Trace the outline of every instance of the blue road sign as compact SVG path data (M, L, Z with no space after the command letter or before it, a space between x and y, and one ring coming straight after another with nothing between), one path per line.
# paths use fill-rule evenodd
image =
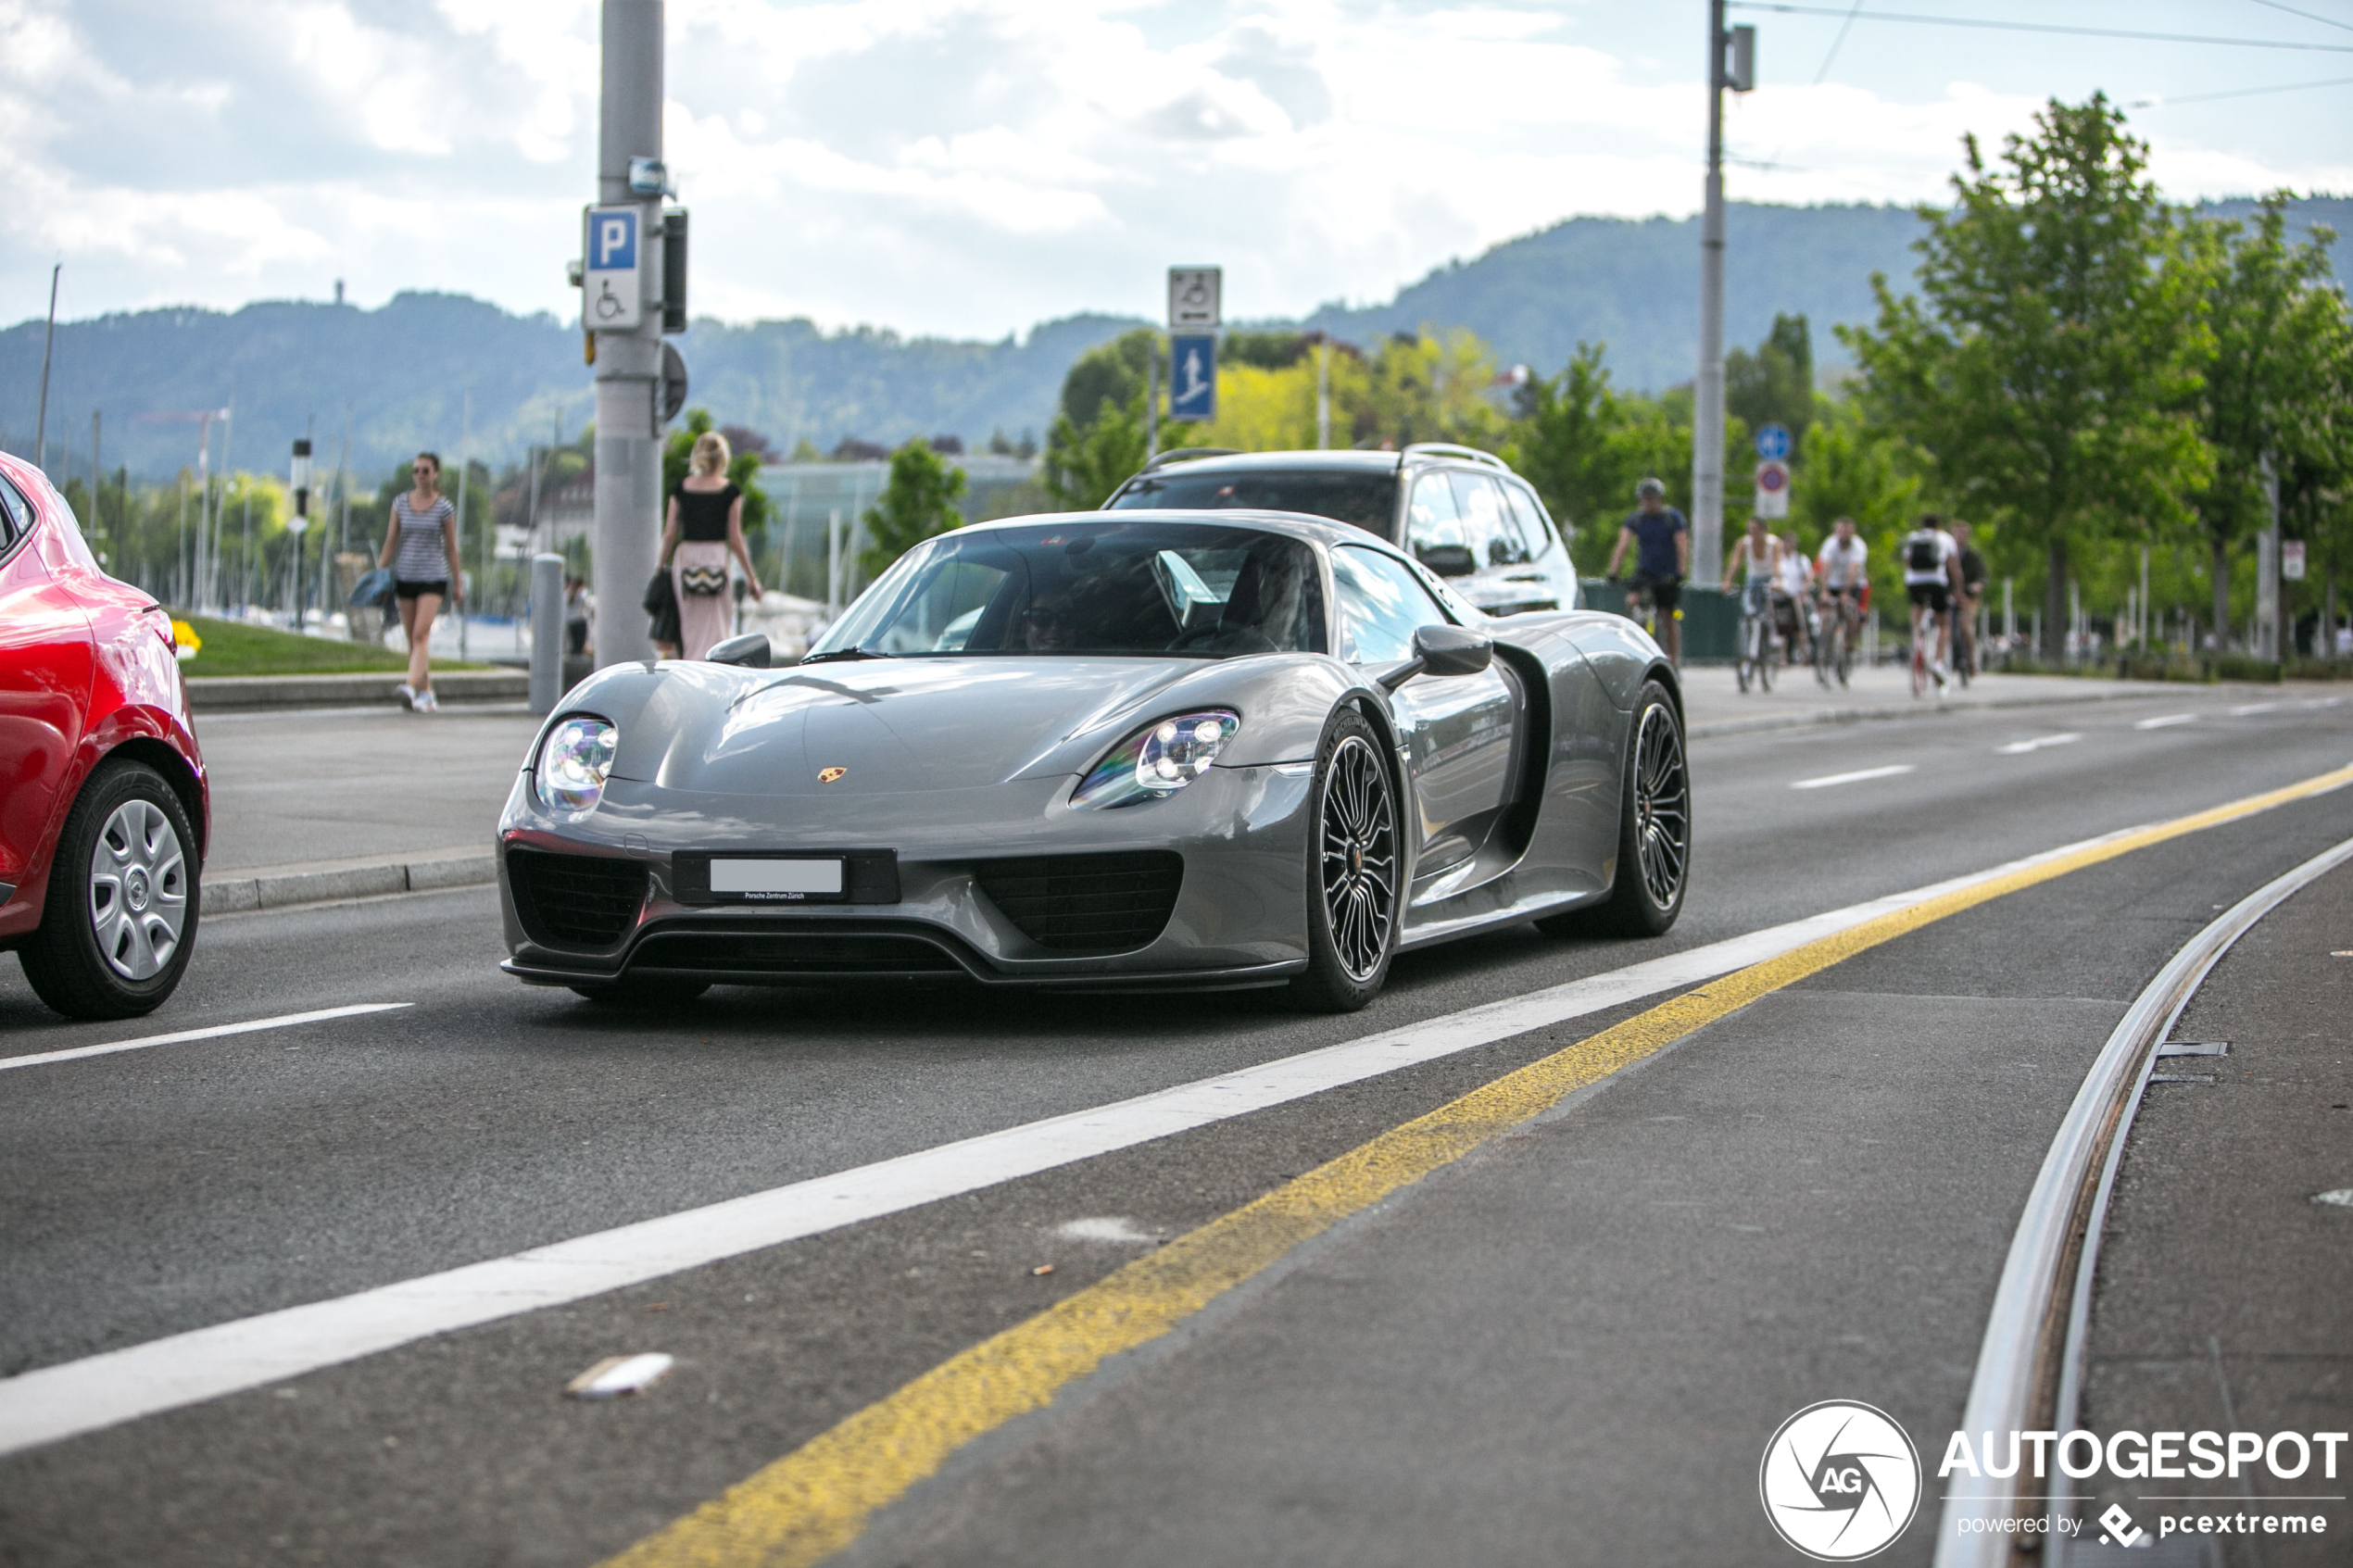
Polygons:
M1785 426L1776 422L1764 425L1755 432L1754 445L1758 458L1766 461L1782 461L1789 458L1792 447L1792 435Z
M1171 336L1169 415L1172 420L1201 422L1214 420L1215 411L1215 338L1214 334Z
M632 205L586 208L584 261L584 320L592 328L617 331L634 330L641 320L643 286L640 270L641 210Z

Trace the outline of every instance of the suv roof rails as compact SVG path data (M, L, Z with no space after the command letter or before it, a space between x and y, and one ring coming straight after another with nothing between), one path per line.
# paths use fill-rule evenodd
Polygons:
M1224 456L1241 455L1239 449L1211 447L1189 447L1174 449L1155 455L1144 466L1140 472L1151 472L1171 462Z
M1403 456L1420 454L1475 461L1509 472L1508 465L1492 454L1465 445L1446 443L1415 443L1404 446Z

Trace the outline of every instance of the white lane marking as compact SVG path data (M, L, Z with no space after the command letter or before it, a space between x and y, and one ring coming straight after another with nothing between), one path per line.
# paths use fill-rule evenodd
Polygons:
M0 1072L176 1044L295 1026L318 1022L405 1009L414 1004L401 1002L355 1005L309 1011L41 1053L0 1058Z
M1789 787L1800 790L1808 790L1905 774L1917 771L1914 764L1894 764L1793 782Z
M2182 713L2150 718L2136 721L2133 728L2141 731L2148 731L2192 722L2198 716L2194 713Z
M2082 738L2080 732L2053 734L2008 744L1996 748L2000 755L2020 755L2045 748L2074 743Z
M1138 1229L1131 1220L1124 1216L1076 1218L1056 1227L1055 1234L1066 1239L1082 1242L1137 1245L1156 1243L1159 1238L1153 1234Z
M2278 702L2271 701L2241 705L2231 708L2228 711L2231 716L2246 716L2274 711L2282 705Z
M2304 699L2299 702L2299 706L2308 709L2323 709L2337 706L2344 699L2333 696L2326 698Z
M1714 978L1900 909L2140 830L2129 827L1987 870L1289 1058L720 1202L349 1295L237 1320L0 1379L0 1455L333 1366L422 1339L573 1301L968 1193L1208 1125Z

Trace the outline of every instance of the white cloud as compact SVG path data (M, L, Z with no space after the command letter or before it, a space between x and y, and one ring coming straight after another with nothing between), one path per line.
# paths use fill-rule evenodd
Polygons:
M1379 298L1434 266L1573 214L1686 213L1698 204L1703 105L1690 19L1618 5L1415 4L1413 0L1222 0L1183 8L1118 0L669 0L665 150L696 218L696 307L725 315L786 314L987 336L1078 309L1151 310L1161 267L1176 260L1222 260L1237 315L1294 314L1330 298ZM200 9L166 0L0 0L0 139L13 162L0 225L1 319L20 318L60 257L71 312L324 292L339 275L368 303L410 286L464 290L517 308L571 309L560 274L593 182L599 59L596 0L223 0ZM1836 25L1771 22L1765 85L1729 108L1733 194L1765 201L1912 201L1941 196L1966 131L1994 145L2051 94L2078 98L2114 69L2104 47L2021 49L1999 34L1856 35L1825 83L1806 83ZM2157 120L2152 169L2174 195L2353 185L2353 143L2320 94L2262 113ZM2133 62L2133 92L2196 91L2211 64L2193 53Z

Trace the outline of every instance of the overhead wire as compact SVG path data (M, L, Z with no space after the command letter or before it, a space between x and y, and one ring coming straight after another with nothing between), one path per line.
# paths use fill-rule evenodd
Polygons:
M2154 32L2056 24L2020 22L1921 14L1850 11L1839 8L1780 3L1776 0L1725 0L1728 8L1869 20L2129 40L2319 52L2353 53L2353 45Z

